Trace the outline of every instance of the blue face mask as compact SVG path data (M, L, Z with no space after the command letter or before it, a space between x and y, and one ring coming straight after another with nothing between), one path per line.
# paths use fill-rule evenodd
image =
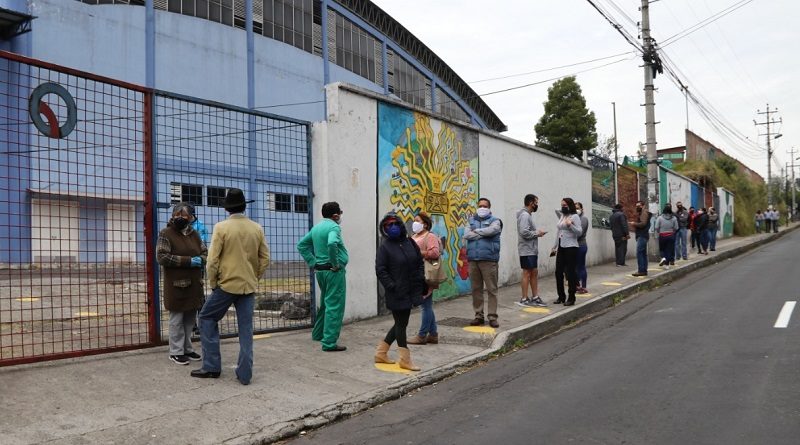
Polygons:
M395 224L391 224L386 230L387 236L392 239L395 239L400 237L401 233L401 229L400 225Z

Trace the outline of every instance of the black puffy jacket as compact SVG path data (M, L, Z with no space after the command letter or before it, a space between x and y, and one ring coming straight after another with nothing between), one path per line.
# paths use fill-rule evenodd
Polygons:
M390 310L407 310L420 303L425 292L424 267L423 259L416 242L408 237L406 229L403 224L400 237L396 239L390 239L383 229L384 222L391 217L401 219L393 212L389 212L384 216L379 226L379 231L382 236L382 241L378 249L375 264L377 278L385 290L386 307Z

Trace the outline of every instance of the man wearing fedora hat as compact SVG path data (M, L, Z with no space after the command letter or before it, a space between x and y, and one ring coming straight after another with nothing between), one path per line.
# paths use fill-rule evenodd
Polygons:
M190 376L201 378L218 378L221 372L221 361L218 322L225 316L231 304L235 305L240 347L236 372L237 379L244 385L249 384L252 376L253 352L253 329L254 293L257 288L259 279L270 263L270 256L263 229L259 224L243 215L247 204L255 201L246 201L243 191L237 188L231 188L227 193L223 203L225 210L230 213L229 218L216 224L213 231L212 240L207 262L207 274L212 293L203 306L199 314L203 360L202 368L192 371Z
M323 351L337 352L346 350L346 347L337 344L344 314L346 290L345 270L349 257L341 237L341 230L340 226L342 211L338 203L334 202L329 202L322 205L322 212L323 220L316 224L297 244L297 249L308 265L316 271L316 279L321 291L320 306L312 332L312 340L321 342Z

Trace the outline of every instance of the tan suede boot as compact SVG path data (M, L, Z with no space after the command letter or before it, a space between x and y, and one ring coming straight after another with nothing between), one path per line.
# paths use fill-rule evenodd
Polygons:
M438 344L438 333L437 335L429 334L426 338L426 343L431 344Z
M410 350L407 348L398 347L399 359L399 367L403 369L414 371L418 371L421 369L411 362Z
M422 337L418 335L416 335L407 339L407 343L409 344L416 345L425 345L427 342L427 337Z
M377 363L394 364L395 362L389 359L387 354L389 350L390 346L389 344L382 340L377 346L374 358L374 362Z

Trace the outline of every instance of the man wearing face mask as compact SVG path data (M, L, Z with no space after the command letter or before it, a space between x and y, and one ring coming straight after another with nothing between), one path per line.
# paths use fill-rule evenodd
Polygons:
M531 194L524 196L524 207L517 212L518 250L522 272L521 284L522 290L522 295L518 305L528 307L547 307L546 303L538 296L538 238L544 236L546 232L537 230L533 215L538 209L538 196ZM528 287L530 287L532 297L528 298Z
M647 268L648 264L647 253L647 246L649 239L650 222L652 214L646 209L643 201L637 201L636 205L636 209L638 217L636 221L631 221L631 225L635 228L635 234L637 245L637 263L638 269L636 273L632 274L634 276L647 276Z
M675 213L679 226L678 230L675 234L675 259L681 258L684 260L688 260L687 233L690 221L690 217L689 213L682 203L678 201L677 206L677 210Z
M321 342L323 351L333 352L346 351L346 347L338 344L345 309L346 291L346 281L345 270L349 257L341 236L341 230L340 226L343 212L337 202L329 202L322 205L322 212L323 220L316 224L297 244L297 249L309 267L316 271L316 279L320 289L320 305L312 332L312 340Z
M488 312L489 325L494 328L499 327L497 312L497 297L498 265L500 249L500 237L502 229L502 221L492 215L490 201L486 198L479 198L476 213L469 221L469 226L464 228L463 237L467 243L467 252L475 318L469 325L478 326L485 324L484 313L484 300L483 291L484 285L489 296L488 303Z

